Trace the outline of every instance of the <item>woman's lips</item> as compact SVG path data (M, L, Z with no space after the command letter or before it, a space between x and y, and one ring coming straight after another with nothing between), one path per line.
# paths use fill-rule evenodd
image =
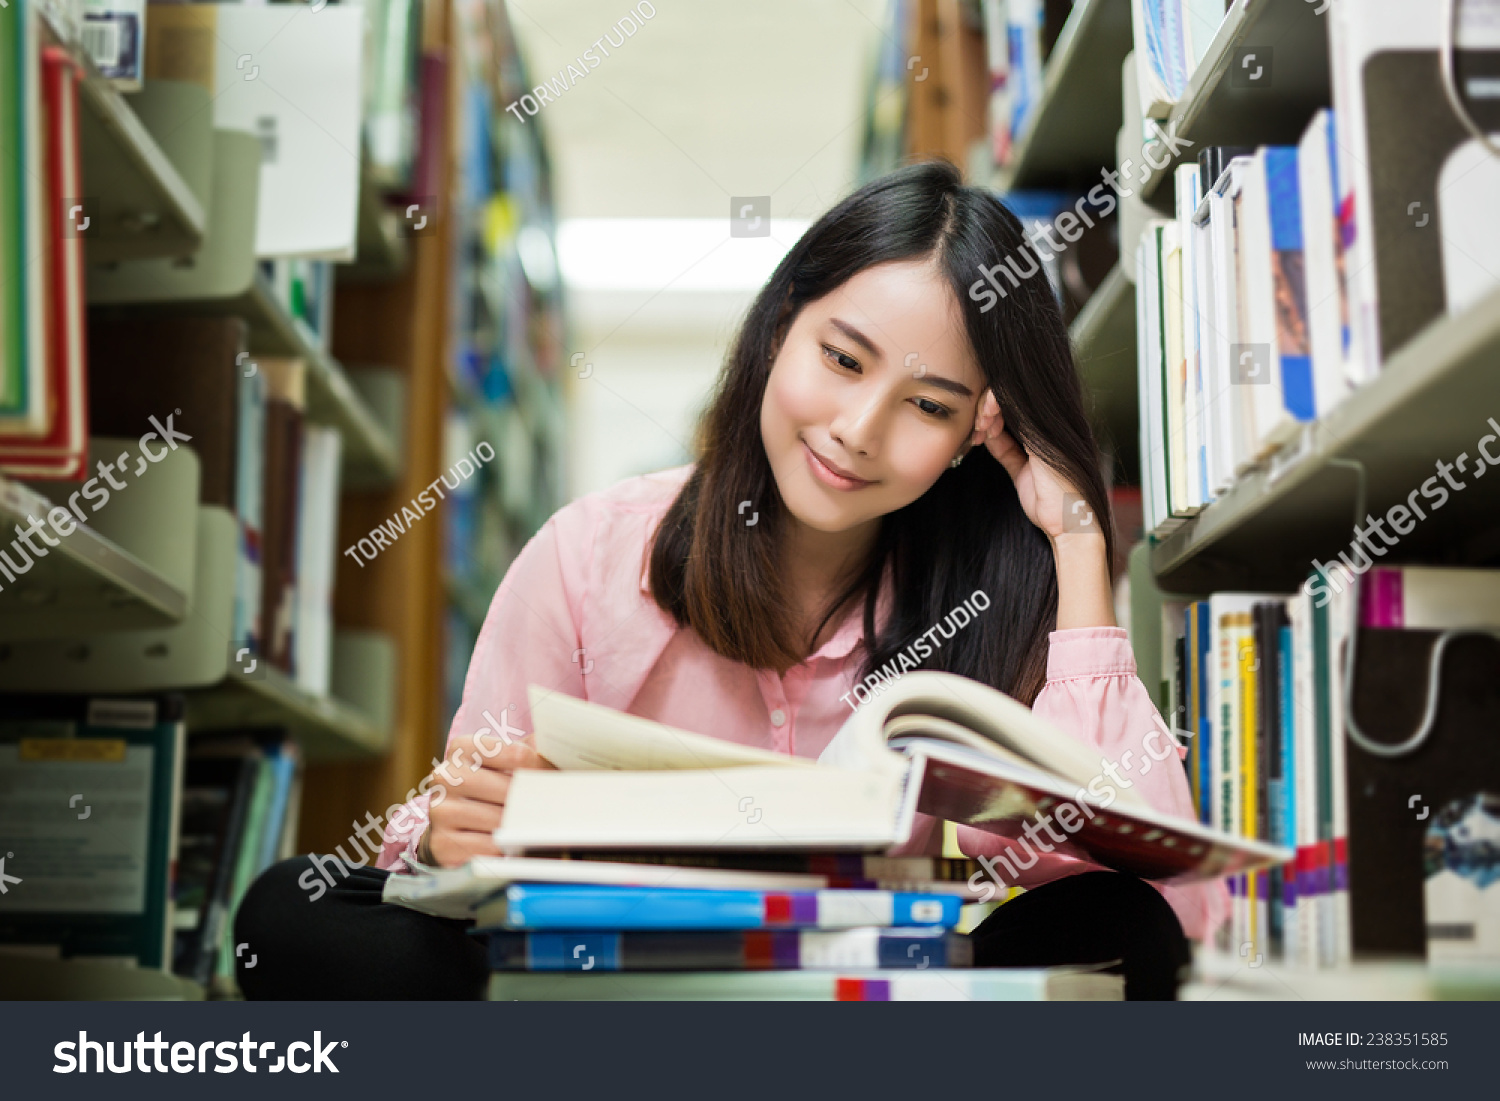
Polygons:
M803 445L807 455L807 461L815 476L826 485L839 490L852 491L871 485L872 481L859 479L839 472L833 468L803 441Z

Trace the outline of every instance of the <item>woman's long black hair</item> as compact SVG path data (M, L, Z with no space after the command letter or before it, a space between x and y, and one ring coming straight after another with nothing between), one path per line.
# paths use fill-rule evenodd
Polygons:
M931 259L943 272L957 297L977 362L1002 411L1006 427L1025 451L1058 470L1088 504L1114 550L1107 493L1064 323L1046 274L1015 282L1002 272L998 297L980 272L1013 256L1018 271L1033 270L1039 263L1017 220L990 191L963 185L956 169L940 161L904 167L859 189L820 218L788 252L749 309L699 425L696 467L662 521L651 550L650 586L657 603L719 653L757 668L784 669L803 659L830 616L862 593L866 656L860 679L897 657L979 589L989 596L990 607L920 664L990 684L1029 704L1045 682L1048 634L1055 625L1058 589L1049 539L1024 515L1008 473L981 445L915 501L883 518L873 553L862 572L831 602L812 637L800 638L782 582L782 536L789 521L760 434L760 410L774 356L799 310L877 263ZM886 630L876 635L875 610L878 581L889 565L895 598ZM761 518L747 527L739 505L749 499Z

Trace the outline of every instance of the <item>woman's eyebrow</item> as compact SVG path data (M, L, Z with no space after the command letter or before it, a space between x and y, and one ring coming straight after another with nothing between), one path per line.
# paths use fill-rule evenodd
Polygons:
M870 354L878 358L882 358L882 353L870 339L857 328L837 318L830 318L830 324L846 335L850 339L864 347Z
M967 398L973 396L973 391L966 385L957 381L930 374L924 374L920 377L922 382L935 387Z

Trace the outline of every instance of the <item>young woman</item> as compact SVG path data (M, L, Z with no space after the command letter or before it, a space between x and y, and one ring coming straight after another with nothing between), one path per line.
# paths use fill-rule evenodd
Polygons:
M259 968L239 972L248 996L478 996L485 981L483 952L459 925L379 904L379 884L414 860L448 867L496 850L492 840L515 769L548 767L523 738L495 752L501 729L528 731L527 684L536 684L702 734L816 758L864 695L854 687L926 636L924 667L964 675L1014 695L1114 765L1163 725L1137 676L1130 648L1112 613L1110 509L1064 325L1045 276L991 287L980 271L1014 255L1021 271L1038 267L1016 219L987 191L963 186L950 165L924 163L869 183L824 215L789 252L750 308L701 423L695 465L631 480L563 507L521 551L497 592L476 645L443 763L386 830L376 869L357 867L338 880L305 857L272 868L246 896L235 941L258 945ZM1006 855L1027 892L1000 908L973 934L980 965L1031 965L1122 960L1130 997L1170 997L1187 954L1183 933L1204 936L1228 904L1222 886L1157 889L1074 858L960 826L959 842L970 855ZM1192 818L1188 783L1176 756L1127 780L1161 810ZM940 830L927 818L906 851L940 852ZM965 625L952 613L979 590L989 603Z

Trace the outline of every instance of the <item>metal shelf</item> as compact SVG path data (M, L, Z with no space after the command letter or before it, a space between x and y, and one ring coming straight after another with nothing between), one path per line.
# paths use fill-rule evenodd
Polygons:
M1195 158L1202 147L1214 145L1296 144L1316 110L1330 103L1327 19L1305 0L1239 0L1225 18L1164 129L1194 143L1186 148L1188 157ZM1171 198L1171 187L1159 197L1157 193L1182 158L1173 156L1160 168L1152 169L1141 186L1142 198L1163 204ZM1243 67L1247 50L1257 54L1247 70ZM1250 76L1263 65L1264 75L1252 82Z
M307 761L377 757L391 748L391 731L378 728L363 712L335 698L311 696L277 668L259 667L248 675L231 665L225 679L215 686L188 693L188 725L193 731L254 726L275 726L285 728L299 741Z
M1486 419L1496 414L1500 385L1500 294L1498 290L1460 315L1436 321L1393 356L1376 379L1370 381L1259 468L1240 479L1223 496L1151 547L1151 567L1162 589L1177 592L1205 592L1231 587L1289 589L1304 580L1314 557L1325 560L1348 548L1352 533L1355 473L1331 463L1335 458L1358 459L1368 471L1368 512L1379 517L1395 503L1404 502L1437 472L1436 461L1451 463L1466 454L1465 467L1451 474L1465 489L1452 489L1441 508L1419 494L1416 499L1426 515L1390 555L1401 560L1461 561L1493 553L1500 506L1500 478L1475 477L1480 439L1492 432Z
M1132 45L1131 0L1077 0L1047 61L1039 103L1025 132L1014 141L1010 163L996 174L994 186L1002 192L1014 189L1065 186L1085 181L1099 182L1099 172L1115 163L1115 139L1122 113L1120 68Z
M341 364L317 346L309 334L276 300L265 277L258 272L248 290L238 301L216 307L219 312L235 313L245 318L250 328L251 352L302 357L307 363L307 416L314 422L339 428L343 438L345 480L358 489L389 485L400 474L401 458L395 435L383 425L353 387Z
M80 85L79 136L83 185L88 196L96 197L97 209L88 212L100 220L95 231L83 230L90 264L140 258L186 256L199 249L207 222L202 196L194 191L127 101L97 70L80 50L75 55L85 70ZM201 115L202 127L187 126L184 131L210 128L209 93L196 85L172 82L170 88L150 89L150 102L190 123ZM174 142L174 152L189 153L192 142ZM198 153L207 157L206 142Z
M92 1001L203 1001L206 991L199 984L161 970L126 966L115 961L84 958L58 959L7 955L0 967L0 999L15 1001L87 1000Z
M1102 430L1113 447L1117 468L1133 472L1139 467L1138 410L1136 359L1136 322L1134 285L1117 262L1069 326L1076 361L1096 430Z
M164 627L178 623L188 612L191 597L156 571L87 524L78 524L68 536L59 538L46 557L37 559L29 572L0 592L0 640L34 637L38 621L66 616L70 621L86 615L101 630ZM56 504L25 486L0 475L0 531L10 532L15 525L29 525L32 517L42 521Z

